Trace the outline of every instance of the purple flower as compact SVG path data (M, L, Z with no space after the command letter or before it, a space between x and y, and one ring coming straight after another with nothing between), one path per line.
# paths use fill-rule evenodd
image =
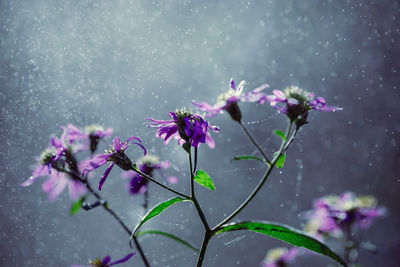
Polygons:
M143 177L139 174L133 171L121 172L121 176L125 179L129 179L127 186L128 190L132 195L145 193L147 189L148 180ZM139 170L147 175L152 176L152 172L155 170L161 170L166 169L170 167L169 161L164 161L160 162L157 156L150 155L146 155L140 159ZM175 176L165 177L162 172L163 177L169 182L173 184L178 182L178 178L174 177Z
M68 139L65 130L61 139L55 138L55 137L51 139L49 148L42 153L38 160L38 164L34 170L31 177L28 180L21 184L24 187L29 186L35 182L40 177L45 176L49 176L49 179L43 183L42 188L49 196L50 201L54 201L62 192L66 186L68 186L71 199L75 200L86 192L84 185L61 172L55 168L61 166L64 168L67 164L72 171L76 171L77 166L75 158L72 153L71 148L71 139Z
M110 256L106 256L103 260L99 259L94 260L89 262L90 265L71 265L71 267L108 267L126 262L134 255L136 254L134 253L130 253L123 258L119 260L112 262L110 262L111 260Z
M233 120L240 122L241 120L241 113L237 103L238 101L247 102L258 102L262 105L266 99L266 95L260 92L269 86L265 84L247 93L243 93L243 89L246 81L241 81L236 89L235 83L232 78L230 81L230 88L228 92L224 93L219 96L216 105L212 106L206 102L200 102L200 103L193 101L191 102L195 105L201 110L207 112L206 117L211 117L217 115L225 110L229 113Z
M307 123L307 119L308 113L311 109L323 111L335 111L342 110L342 108L336 107L330 107L326 106L325 98L319 97L315 98L315 94L303 90L296 86L290 86L283 91L279 90L273 90L273 95L268 95L265 100L271 103L269 104L277 109L281 113L285 114L289 117L291 121L296 122L297 125L300 126Z
M325 235L336 237L340 236L352 226L363 229L369 228L374 218L381 216L385 214L385 208L377 206L377 202L375 198L371 196L363 196L357 197L353 192L346 192L338 196L336 195L327 196L316 200L314 204L314 208L309 217L310 219L306 226L306 231L318 236Z
M262 267L283 267L287 266L287 264L293 261L296 257L299 251L298 249L293 247L293 248L289 249L285 248L276 248L269 250L266 257L261 264Z
M83 151L87 149L87 138L88 138L87 134L86 134L80 130L75 126L71 124L66 125L68 126L61 126L62 130L63 128L63 133L61 137L62 142L66 145L70 147L71 147L72 151L77 152Z
M183 109L184 110L178 110L174 113L175 112L169 112L169 116L173 119L171 120L162 120L148 119L148 126L158 128L156 132L156 137L163 139L165 144L168 144L172 137L178 140L178 144L182 145L188 141L193 147L198 147L200 143L206 143L210 148L214 148L215 144L213 139L209 133L208 129L218 132L219 131L218 127L215 127L210 124L199 115L192 114Z
M105 131L104 128L98 125L90 125L85 127L85 132L88 137L89 141L89 146L91 153L94 153L96 151L98 143L101 139L111 136L112 132L113 134L113 129L111 128L107 128Z
M130 137L125 143L121 142L119 137L113 138L113 147L104 154L98 155L91 159L86 160L79 165L82 172L82 176L86 176L90 172L104 165L108 162L110 163L100 180L98 188L100 191L109 174L114 165L116 164L122 169L127 171L132 169L132 163L130 159L124 153L127 148L132 144L136 145L143 149L145 155L146 154L146 150L142 143L140 139L136 137Z

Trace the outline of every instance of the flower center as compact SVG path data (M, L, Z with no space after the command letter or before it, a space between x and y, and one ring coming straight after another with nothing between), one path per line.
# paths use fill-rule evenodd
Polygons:
M89 125L85 127L85 132L88 134L93 134L97 132L98 131L104 131L104 128L103 127L99 125L93 124L94 125Z
M40 156L40 157L39 161L41 165L46 165L50 164L55 156L55 150L51 149L46 149L45 152L44 150Z

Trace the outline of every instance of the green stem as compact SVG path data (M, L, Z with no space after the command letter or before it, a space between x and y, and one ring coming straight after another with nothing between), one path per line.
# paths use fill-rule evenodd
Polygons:
M190 199L190 196L187 195L179 192L169 187L164 185L148 175L140 171L136 166L132 166L132 170L136 172L145 178L156 184L169 191L182 197L186 199Z
M225 224L231 220L245 208L257 194L267 180L271 172L274 167L276 162L284 151L286 147L286 144L292 139L293 139L297 131L294 131L294 132L289 140L289 135L292 127L292 123L290 122L285 135L287 141L282 141L279 151L278 155L276 156L269 166L263 177L260 181L256 187L252 192L240 206L227 217L216 226L212 229L213 232L218 230Z
M188 156L189 154L189 158L190 176L190 186L191 194L190 198L194 205L196 209L205 228L206 232L210 231L210 228L205 216L195 196L194 183L194 174L192 162L191 151L189 151ZM197 162L195 162L195 167L197 164ZM197 160L197 156L195 159Z
M258 144L255 139L247 129L241 121L238 122L241 127L250 140L262 155L265 161L270 165L271 165L271 162L267 156Z
M204 236L201 248L198 259L196 267L201 267L203 262L206 250L209 242L213 234L211 233L213 232L206 232L206 234Z

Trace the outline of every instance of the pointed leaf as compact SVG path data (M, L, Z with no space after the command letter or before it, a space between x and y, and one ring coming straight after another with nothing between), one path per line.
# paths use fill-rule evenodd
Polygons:
M347 266L345 262L327 246L321 242L314 238L301 231L282 224L265 221L259 222L253 222L249 221L247 222L233 223L222 226L220 230L215 233L219 234L230 231L243 230L248 230L264 234L275 238L298 247L303 247L320 254L325 255L331 258L344 266Z
M82 202L83 204L84 198L82 197L80 198L72 204L71 208L70 209L70 214L73 215L77 213L82 207Z
M147 230L143 231L139 231L136 235L138 237L142 235L149 234L156 234L165 236L186 246L191 249L195 251L196 251L200 250L196 248L189 243L174 235L164 232L156 230Z
M206 172L202 170L197 170L195 175L194 180L195 181L199 184L213 191L215 191L215 188L212 180Z
M264 162L264 160L258 157L254 156L238 156L234 157L231 161L232 162L236 160L258 160Z
M282 153L277 160L276 159L275 166L278 168L282 168L285 162L285 153ZM275 152L274 154L274 158L276 158L278 156L279 152Z
M189 200L181 198L180 197L176 197L161 203L160 203L149 211L142 219L140 222L136 227L134 232L136 232L139 228L141 226L146 222L156 216L163 212L166 209L172 205L176 203Z
M286 138L285 134L280 130L274 130L273 133L280 137L285 143L287 139Z

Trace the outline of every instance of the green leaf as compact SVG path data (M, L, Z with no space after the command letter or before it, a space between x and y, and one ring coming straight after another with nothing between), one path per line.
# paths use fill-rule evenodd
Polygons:
M145 231L140 231L135 235L138 237L142 235L149 234L156 234L165 236L178 242L195 251L199 251L199 249L193 246L189 243L174 235L160 231L156 230L147 230Z
M199 184L213 191L215 190L215 188L212 180L206 172L202 170L197 170L195 175L194 180L195 181Z
M80 198L72 204L71 208L70 209L70 214L73 215L75 214L81 209L82 205L83 202L85 198L83 197Z
M247 221L249 222L244 222L228 224L223 226L216 234L219 234L230 231L243 230L248 230L264 234L275 238L298 247L303 247L320 254L325 255L331 258L344 266L347 266L345 262L327 246L321 242L314 238L301 231L282 224L274 223L265 221L259 222L255 222Z
M278 159L276 160L275 164L277 168L282 168L285 162L285 153L282 153ZM275 152L274 155L274 159L278 156L279 152Z
M285 134L280 130L274 130L273 133L280 137L285 143L287 140Z
M231 161L232 162L236 160L258 160L264 162L264 160L258 157L254 156L238 156L234 157Z
M144 223L163 212L166 209L172 205L179 202L186 201L188 200L178 197L177 197L160 203L153 208L144 216L140 222L136 227L134 232L136 232Z

